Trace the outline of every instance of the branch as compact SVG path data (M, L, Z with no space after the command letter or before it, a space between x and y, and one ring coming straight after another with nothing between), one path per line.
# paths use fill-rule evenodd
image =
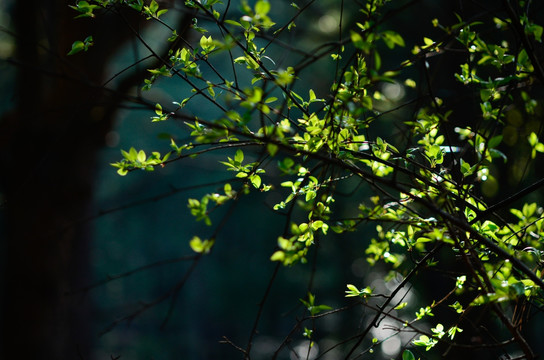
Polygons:
M114 275L108 275L106 279L99 281L95 283L79 289L65 292L65 295L73 295L84 292L88 292L88 291L106 284L112 281L124 278L140 272L148 270L165 265L170 264L196 259L196 255L189 255L171 259L162 260L136 268L126 272Z

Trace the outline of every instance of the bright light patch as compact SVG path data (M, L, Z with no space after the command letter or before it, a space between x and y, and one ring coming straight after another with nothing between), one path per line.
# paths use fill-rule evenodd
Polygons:
M290 359L293 360L305 359L312 360L318 356L319 352L319 346L315 343L310 347L311 342L307 340L298 343L294 346L293 351L290 355Z
M401 340L399 336L394 336L381 344L381 349L385 355L393 357L397 355L400 351L402 346L402 344Z
M392 101L400 101L405 95L405 93L404 86L398 83L386 83L382 85L382 92L384 96L388 99Z
M318 26L320 30L324 33L330 33L338 29L339 24L338 20L334 17L328 14L326 14L321 17L318 21Z

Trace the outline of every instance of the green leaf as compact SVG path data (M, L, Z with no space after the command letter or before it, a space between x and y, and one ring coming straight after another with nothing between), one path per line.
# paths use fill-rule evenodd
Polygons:
M393 49L395 45L402 47L406 46L403 37L397 33L393 31L385 31L382 35L384 41L388 47L388 48Z
M258 0L255 6L255 13L260 16L266 16L270 10L271 6L269 2L264 0Z
M137 161L138 161L142 163L144 163L146 160L146 155L144 151L142 150L140 150L137 155Z
M190 241L189 244L192 250L196 252L197 253L206 254L210 252L214 244L214 240L210 239L211 240L201 240L198 236L194 236Z
M81 41L75 41L72 45L72 46L71 50L66 54L68 55L73 55L85 49L85 46L83 42Z
M233 20L227 19L226 18L225 23L237 26L243 28L244 28L240 23Z
M234 159L234 160L237 164L241 164L242 163L244 159L244 155L241 149L238 149L236 152Z
M538 142L538 138L536 134L537 133L532 132L531 133L528 138L528 141L531 146L534 147L536 146Z
M310 89L309 92L309 102L311 102L315 100L316 98L316 96L314 90Z
M274 252L270 258L271 261L279 261L283 262L285 258L285 254L283 251L279 250L279 251Z
M502 141L503 137L503 135L499 135L490 139L488 143L488 148L494 148L498 146Z
M268 152L272 157L276 155L279 149L279 148L276 144L270 143L268 143L267 146L267 150Z
M358 292L358 288L355 286L351 284L347 284L347 288L351 291L356 292Z
M351 31L350 33L351 41L352 41L354 46L359 49L363 49L365 46L365 44L361 35L358 33L354 31Z
M416 360L416 359L414 355L411 351L406 349L405 351L404 349L402 356L402 360Z
M161 114L162 116L162 107L158 102L155 107L155 113L160 116Z
M250 175L250 180L253 186L258 189L261 185L261 177L258 175L252 175L251 177Z
M128 172L127 170L123 168L119 168L117 171L117 173L121 176L125 176Z
M154 0L152 0L149 6L149 8L152 13L156 13L159 7L158 3Z
M190 243L189 244L192 250L198 253L200 253L202 252L204 247L203 244L202 240L197 236L194 236L190 241Z
M156 14L156 17L159 18L159 17L169 11L167 10L169 9L161 9L163 10L159 10Z

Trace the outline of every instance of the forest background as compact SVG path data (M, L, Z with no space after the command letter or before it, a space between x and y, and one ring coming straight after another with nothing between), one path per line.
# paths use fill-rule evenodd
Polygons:
M253 16L260 45L270 43L270 56L257 60L246 54L237 58L236 71L227 57L216 63L217 74L237 74L249 84L260 66L278 69L276 86L290 86L289 64L299 64L293 88L310 110L335 101L338 91L330 88L334 82L341 83L356 54L364 54L369 69L375 70L358 101L371 130L349 138L362 153L370 149L382 165L399 150L387 146L411 129L409 121L451 112L439 121L446 139L442 148L430 129L424 130L433 140L417 160L434 182L439 169L453 171L457 184L472 185L475 197L493 205L509 198L494 229L477 228L482 234L500 234L517 217L531 225L540 226L542 195L540 191L542 138L542 46L543 4L529 1L310 1L304 2L266 1L186 4L172 1L132 3L132 7L97 2L39 1L3 1L0 14L2 186L2 354L24 358L141 359L276 358L437 358L477 354L481 358L512 358L544 352L537 335L542 331L540 275L540 227L531 233L524 224L515 230L536 238L535 243L507 244L512 256L531 266L537 279L506 280L503 297L470 285L479 276L469 276L465 293L454 294L463 308L473 307L474 324L461 326L459 308L440 309L436 302L464 284L462 265L430 245L458 241L462 236L440 236L422 227L412 249L394 259L389 251L368 250L372 239L391 244L393 227L375 228L378 220L404 226L404 217L376 218L372 212L407 200L385 197L376 183L361 181L347 160L333 178L316 178L314 189L304 188L307 203L328 193L322 189L335 184L335 214L329 232L322 228L325 219L310 219L313 228L306 264L301 264L298 247L290 259L287 233L301 237L302 214L287 218L300 224L294 229L274 204L289 203L281 191L264 191L267 183L301 192L304 184L295 185L297 176L311 182L316 162L291 164L285 160L296 152L276 138L264 147L280 170L262 176L251 166L241 172L241 163L262 160L263 153L247 144L221 148L203 156L172 159L193 149L179 147L189 135L212 144L184 114L210 119L223 116L211 85L181 107L182 100L190 95L192 87L158 65L174 28L178 34L170 43L203 50L219 45L201 37L212 35L219 41L224 33L214 27L212 8L242 26L244 16ZM210 193L230 196L224 183L246 179L251 196L236 197L236 208L219 206L213 213L213 227L188 199L204 200ZM274 106L247 89L242 107L266 115L265 104L281 113L290 105ZM378 323L368 325L381 298L394 302L392 292L404 294ZM499 44L488 60L471 59L470 47ZM482 91L467 65L472 61L483 69L491 84ZM421 259L447 264L438 271L424 271L418 260L409 259L412 250ZM403 330L398 311L422 321L421 328ZM394 189L397 178L370 165L372 173ZM484 41L484 45L460 35L470 25ZM433 198L431 204L461 213L458 196L452 206ZM469 144L469 127L482 129L482 142ZM463 330L448 341L438 323ZM517 309L530 302L527 319L518 327ZM454 233L455 221L444 216L450 227L435 226L443 234ZM221 161L246 175L234 180ZM294 149L317 154L313 161L328 161L315 148ZM148 157L154 151L173 152L170 159ZM522 63L521 49L525 49L526 67L520 70L511 64ZM435 222L432 215L421 211L419 221ZM492 276L501 273L507 254ZM364 222L356 210L370 212ZM454 155L473 145L465 157ZM422 275L403 282L412 271ZM502 74L515 67L510 79ZM144 148L148 158L137 158Z

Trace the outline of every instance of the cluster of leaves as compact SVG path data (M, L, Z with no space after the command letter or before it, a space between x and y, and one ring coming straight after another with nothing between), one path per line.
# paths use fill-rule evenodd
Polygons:
M137 151L133 146L128 152L123 150L122 152L123 160L111 165L118 169L117 171L119 175L123 176L127 174L129 170L138 169L149 171L153 171L156 165L161 165L165 163L170 156L170 152L161 157L160 153L156 151L152 152L151 156L147 156L144 150Z
M227 183L221 194L215 191L187 202L193 216L213 227L212 209L258 192L278 192L283 199L271 207L285 215L289 222L282 234L277 234L277 246L269 258L287 266L308 262L308 253L331 231L342 235L374 222L376 236L368 239L365 254L370 266L385 267L404 278L392 292L378 294L371 288L347 284L346 297L357 299L360 306L372 308L376 313L365 334L385 316L399 323L396 334L409 331L420 335L403 345L430 350L441 343L454 347L463 345L457 335L477 328L468 318L470 313L484 311L496 317L508 334L498 333L497 338L508 337L528 359L535 357L519 326L527 319L513 310L521 301L541 308L544 299L541 263L544 249L544 210L535 203L522 204L520 210L509 206L538 188L542 182L519 191L509 198L490 206L479 190L495 178L497 169L509 160L505 150L513 143L513 112L535 116L542 111L542 103L534 98L535 83L544 81L544 74L534 49L542 46L542 27L531 18L524 1L506 1L500 15L482 14L478 20L464 20L460 15L454 24L443 24L436 18L431 24L442 32L435 41L427 36L396 64L385 67L383 59L407 45L401 34L385 27L386 13L395 14L395 6L387 1L362 1L353 28L340 30L340 39L321 52L305 53L299 61L280 67L280 54L271 50L285 33L295 30L297 20L307 9L292 2L292 16L281 26L272 21L272 1L240 2L237 14L219 0L184 2L196 14L192 26L201 36L195 43L183 38L183 47L171 50L157 68L150 68L151 78L144 80L143 89L148 90L163 77L175 77L192 89L179 103L149 105L156 112L151 121L184 120L191 140L178 147L172 135L171 151L162 157L158 151L147 157L143 150L123 151L123 160L113 164L122 176L135 169L151 170L157 166L171 166L177 160L235 148L235 155L220 162L235 174L231 180L242 184L237 192ZM437 97L428 77L429 58L446 55L452 49L465 55L457 73L450 75L480 107L472 122L459 121L466 116L448 100ZM429 304L397 302L395 295L425 271L444 272L451 290ZM127 5L154 22L164 13L153 0L148 6L139 1L80 1L73 8L88 18L95 15L93 11ZM372 190L374 196L361 201L356 211L347 217L334 205L344 184L355 178ZM337 68L328 92L321 100L314 89L308 88L306 68L319 59ZM417 108L409 115L382 91L386 85L418 88ZM542 127L526 129L527 168L544 148L539 139ZM205 112L188 115L183 110L197 100L205 100L222 115L212 118ZM307 300L300 300L309 313L307 320L315 319L322 311L331 309L326 305L315 305L315 296L310 293ZM215 241L194 236L189 244L199 254L210 254ZM440 306L456 314L454 320L432 322L433 312ZM367 339L363 335L345 349L348 356L361 350ZM419 85L408 76L421 66L424 80ZM228 58L233 71L216 70ZM497 38L484 31L492 26L503 34ZM403 113L401 121L388 119L388 112ZM315 340L315 330L304 327L304 336ZM181 37L174 29L170 29L169 42ZM403 360L416 358L410 350L404 351ZM500 346L500 341L490 340L486 347ZM199 19L209 23L205 28L196 25Z

